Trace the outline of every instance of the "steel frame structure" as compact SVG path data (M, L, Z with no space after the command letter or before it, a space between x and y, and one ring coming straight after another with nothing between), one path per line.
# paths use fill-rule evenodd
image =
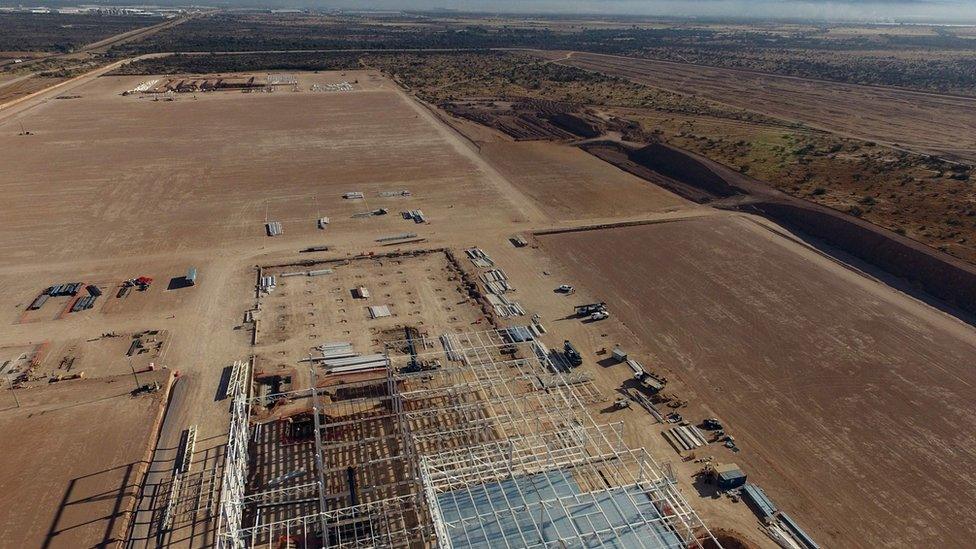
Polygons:
M222 492L217 547L467 547L590 547L625 538L627 547L699 547L718 544L665 472L644 449L628 449L618 424L596 424L585 405L601 400L581 376L562 373L564 369L537 341L511 343L503 332L490 330L386 343L391 362L385 378L275 395L291 402L307 402L314 418L314 443L304 443L317 470L285 486L247 486L248 411L253 403L245 394L236 396ZM432 369L415 367L436 362Z

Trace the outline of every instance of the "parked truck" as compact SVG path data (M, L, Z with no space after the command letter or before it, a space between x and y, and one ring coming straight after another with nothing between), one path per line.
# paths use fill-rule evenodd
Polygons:
M578 350L573 345L569 340L564 340L564 355L569 363L574 366L578 366L582 364L582 356Z

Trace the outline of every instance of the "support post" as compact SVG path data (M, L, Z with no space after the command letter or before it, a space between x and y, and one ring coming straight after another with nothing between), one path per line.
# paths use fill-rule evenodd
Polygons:
M327 548L329 544L327 525L325 514L327 510L326 500L321 430L320 412L318 400L316 368L314 362L311 361L311 354L309 354L311 378L311 389L314 427L315 429L315 446L316 452L315 461L317 470L318 482L319 512L319 518L323 548Z

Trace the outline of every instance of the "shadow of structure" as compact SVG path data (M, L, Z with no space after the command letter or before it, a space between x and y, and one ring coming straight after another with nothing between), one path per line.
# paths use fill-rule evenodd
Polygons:
M127 524L139 493L139 468L149 466L145 461L138 461L74 478L70 481L50 527L43 546L45 548L66 546L58 536L83 528L87 528L101 522L105 523L101 541L95 544L96 548L122 542ZM107 485L117 486L109 490L99 489ZM111 502L111 509L106 509L105 502Z

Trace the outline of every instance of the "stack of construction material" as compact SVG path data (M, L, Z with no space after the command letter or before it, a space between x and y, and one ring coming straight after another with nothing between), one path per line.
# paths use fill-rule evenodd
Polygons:
M289 74L269 74L267 80L269 85L273 86L278 85L297 85L297 80L296 76Z
M526 314L526 312L518 302L511 301L504 296L493 293L489 293L485 296L495 310L497 314L503 318L507 318L517 316L522 316Z
M309 276L319 276L333 273L333 269L325 269L311 270L307 272L308 277Z
M513 326L511 327L499 329L499 334L511 343L518 343L535 340L536 334L535 332L530 326Z
M306 276L308 273L305 271L297 271L293 272L289 272L283 273L280 276L283 278L287 277L302 276Z
M50 287L46 293L53 297L64 296L75 296L82 287L82 283L77 282L75 283L68 283Z
M408 190L404 189L405 190L383 191L378 192L378 196L383 197L408 197L413 194Z
M319 229L323 229L324 230L330 222L330 221L329 217L322 217L317 220L318 227Z
M707 445L707 441L702 433L694 426L677 426L662 432L663 437L678 451L690 450Z
M344 199L364 199L364 193L362 192L347 192L342 195Z
M542 334L546 333L546 329L541 326L543 324L533 323L526 326L512 326L508 328L502 328L497 331L510 343L520 343L524 341L530 341L542 337Z
M310 91L315 92L346 92L354 90L353 85L346 81L336 83L330 83L320 84L316 83L311 85Z
M441 343L444 348L448 360L453 361L463 361L463 354L459 351L460 345L457 340L457 336L453 334L444 334L439 337Z
M633 359L629 359L625 361L634 373L634 377L647 388L652 391L657 392L663 390L667 382L667 379L648 371L643 364Z
M384 354L372 354L368 355L358 355L349 357L328 359L320 361L329 374L346 373L355 373L388 368L390 364L389 358Z
M316 349L322 352L321 357L318 357L318 360L326 360L351 357L359 355L353 349L352 344L348 342L329 342L315 347Z
M328 251L329 250L329 246L310 246L312 247L305 248L299 251L303 253L312 252Z
M762 488L755 484L751 483L746 483L743 487L742 491L744 500L751 506L761 519L766 520L774 516L777 511L777 507L767 495Z
M517 302L511 301L505 297L505 293L515 290L508 283L507 275L500 269L492 269L482 274L480 277L487 291L486 297L489 302L494 308L497 314L503 318L526 315L525 311Z
M500 269L492 269L482 274L481 278L488 290L492 293L500 295L515 290L509 284L506 274Z
M488 268L494 266L494 262L484 251L479 248L470 248L465 250L465 252L474 265L481 268Z
M376 242L386 242L390 241L403 240L417 237L417 233L402 233L400 234L387 236L376 239Z
M83 310L91 309L98 296L90 295L81 298L76 301L71 308L71 312L77 312Z
M423 223L427 221L425 216L422 210L417 209L413 210L400 212L402 217L407 220L412 220L416 223Z
M515 247L524 247L528 245L528 241L521 235L515 235L510 238L510 240Z
M370 316L374 319L391 316L392 313L387 305L379 305L377 306L372 306L368 307L369 312Z
M268 236L274 237L282 234L283 232L281 223L276 221L266 223L266 228Z
M143 81L138 85L131 90L128 91L128 93L132 93L137 92L143 93L148 91L154 87L159 83L159 79L153 79L151 80Z
M259 284L260 290L266 293L271 293L276 287L276 278L273 274L269 276L262 276Z
M42 293L34 300L28 308L30 310L37 310L41 308L50 296L46 293Z

